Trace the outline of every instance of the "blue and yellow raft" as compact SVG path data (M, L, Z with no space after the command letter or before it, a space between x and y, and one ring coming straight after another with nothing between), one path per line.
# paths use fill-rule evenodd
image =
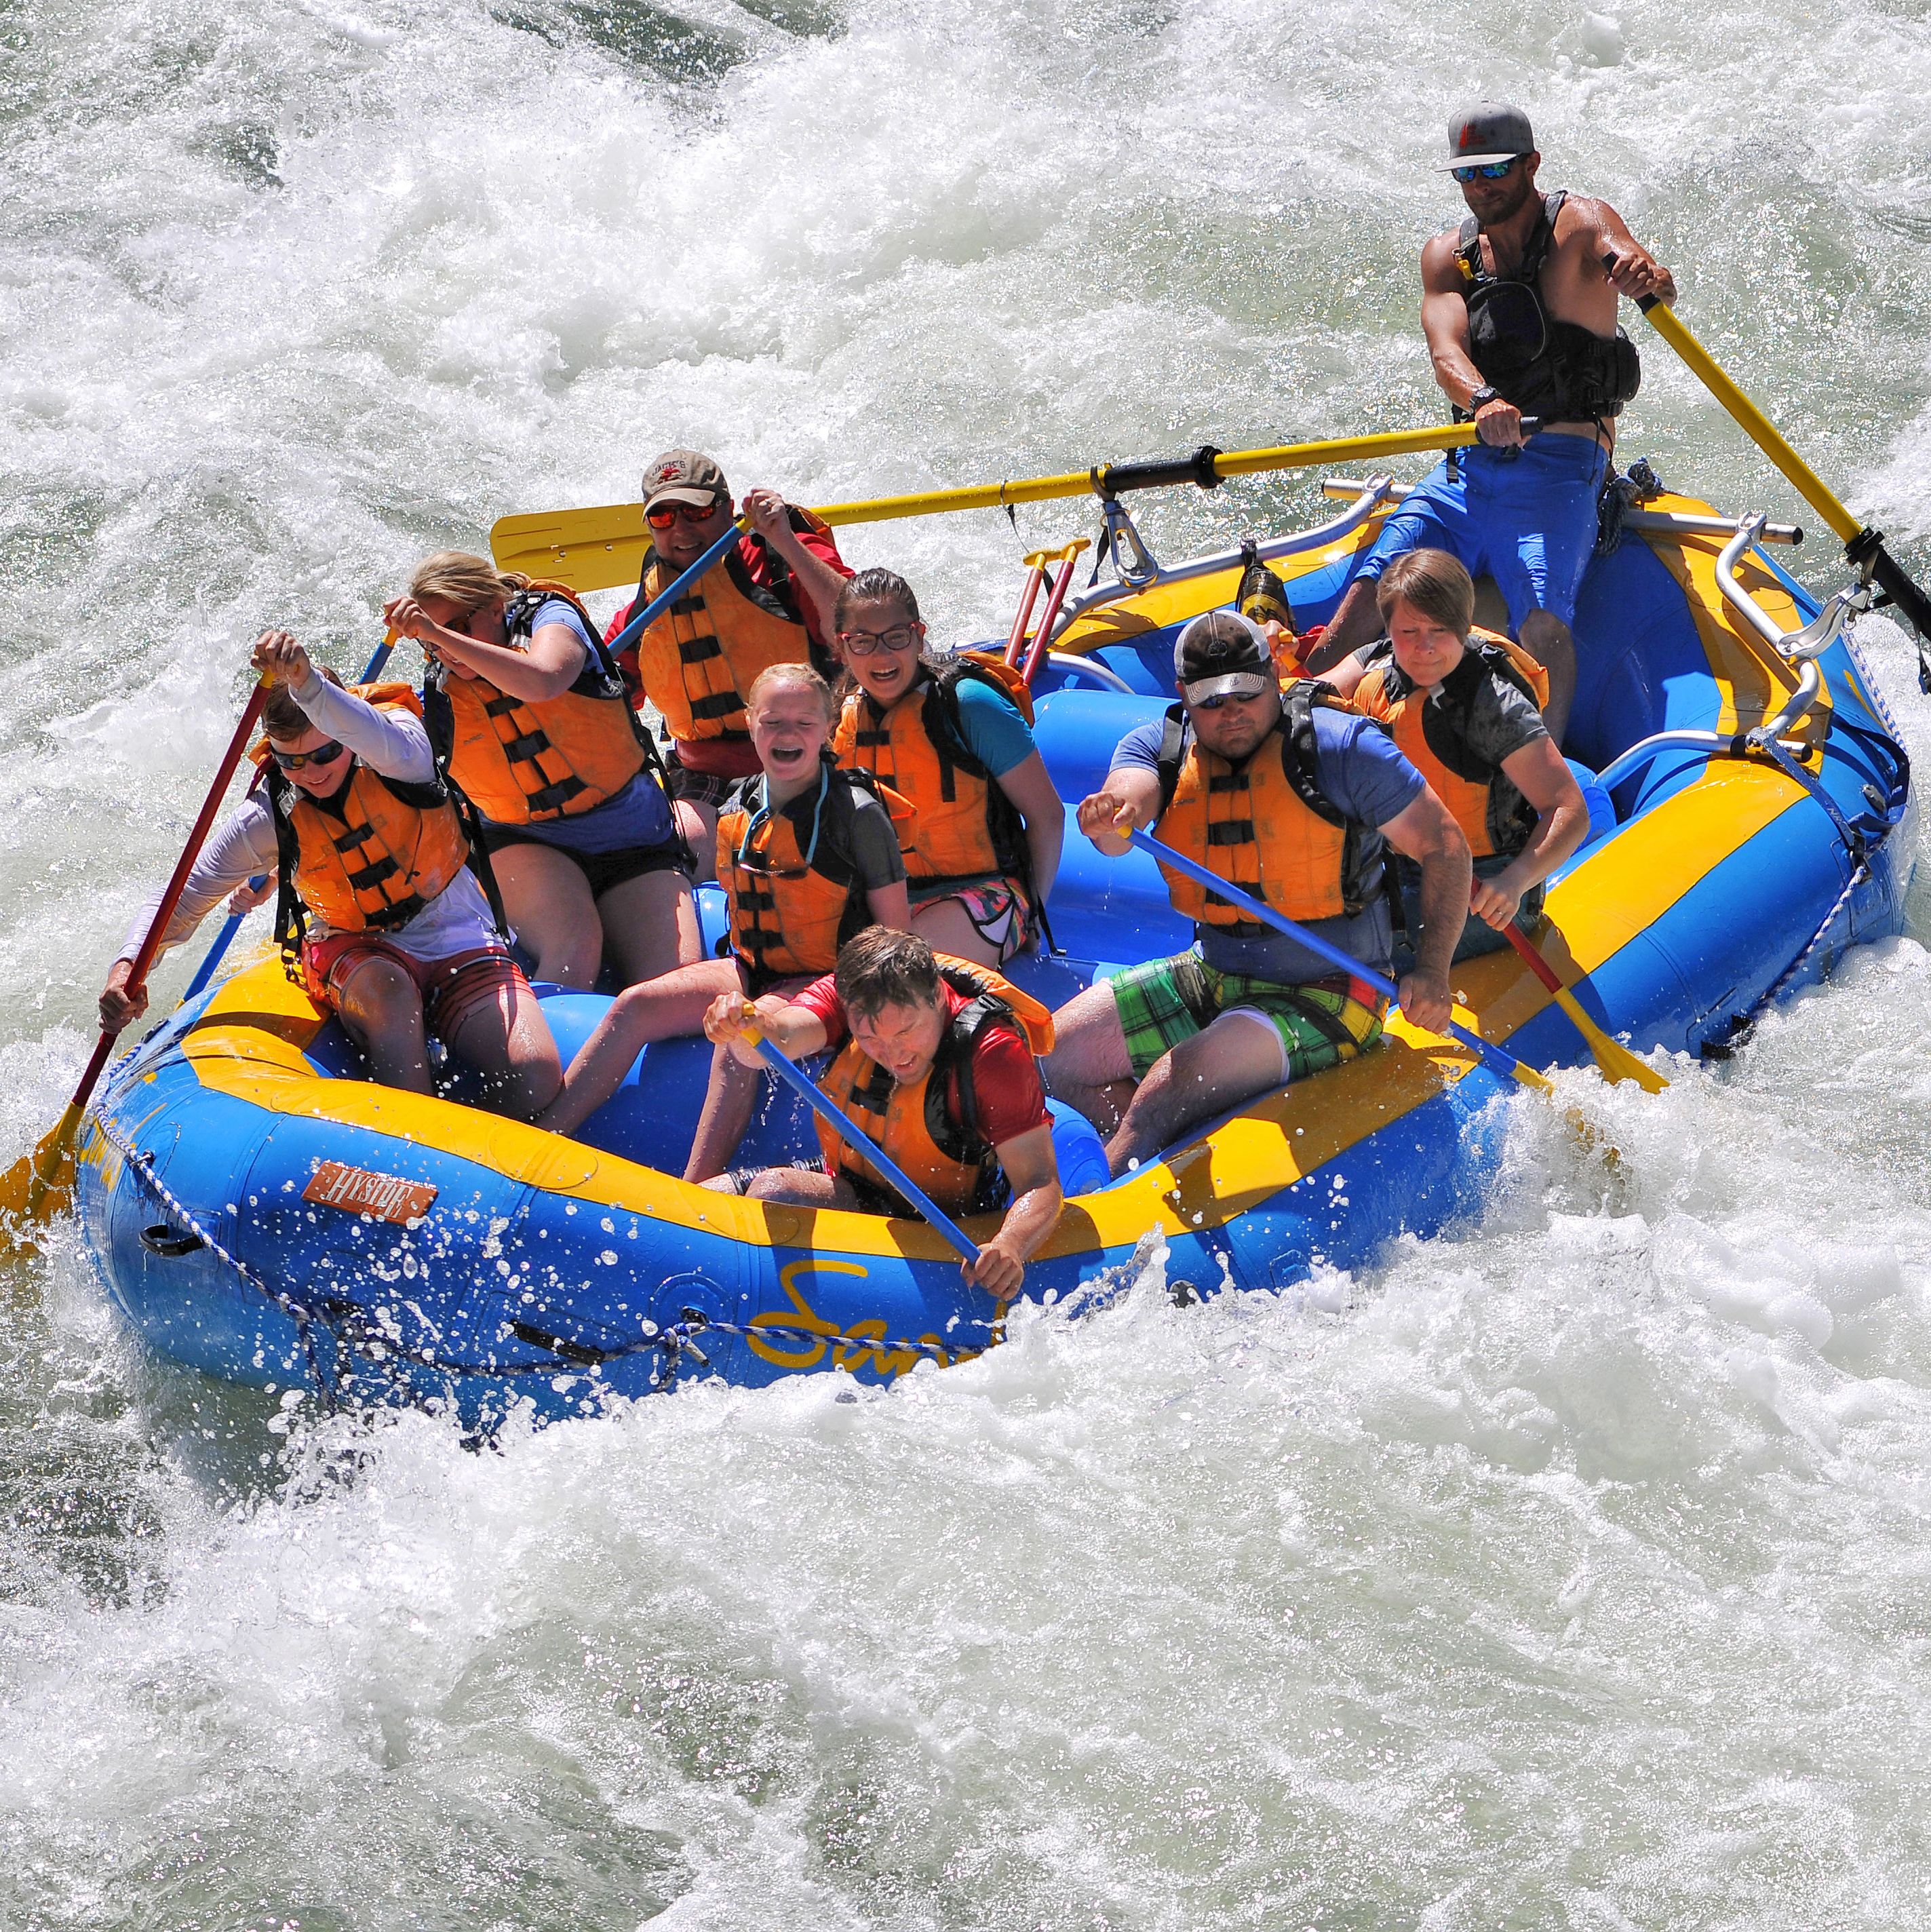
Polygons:
M85 1242L112 1299L157 1351L214 1376L353 1402L428 1404L486 1426L524 1401L542 1418L586 1412L704 1369L746 1384L832 1366L870 1380L971 1357L999 1339L1003 1310L962 1285L955 1258L922 1222L757 1204L678 1180L710 1052L701 1041L654 1046L577 1142L501 1120L448 1095L425 1099L369 1084L343 1036L268 959L243 969L157 1028L116 1071L84 1134L77 1198ZM1567 748L1597 773L1591 838L1552 887L1545 948L1597 1024L1639 1048L1696 1054L1722 1048L1766 1001L1820 977L1846 946L1900 930L1911 859L1908 765L1853 640L1771 556L1762 535L1686 499L1654 498L1590 571L1576 623L1582 674ZM1067 1117L1057 1132L1069 1198L1063 1222L1027 1275L1027 1295L1069 1294L1123 1270L1155 1230L1165 1237L1169 1282L1279 1289L1477 1211L1498 1167L1508 1104L1537 1106L1465 1052L1395 1018L1384 1046L1364 1060L1240 1108L1132 1175L1109 1184L1091 1130ZM1100 595L1066 626L1042 683L1039 740L1064 796L1090 790L1120 734L1168 702L1175 627L1233 596L1239 562L1229 555ZM1186 944L1150 861L1106 861L1072 836L1052 910L1065 958L1030 962L1014 976L1055 1004L1099 973ZM1506 952L1456 969L1465 1021L1537 1067L1587 1063L1584 1041L1539 982ZM1268 546L1304 622L1331 611L1394 492L1376 478L1336 522ZM811 1145L808 1118L785 1095L759 1121L745 1159L783 1160ZM602 1010L597 996L550 990L544 1002L567 1058Z

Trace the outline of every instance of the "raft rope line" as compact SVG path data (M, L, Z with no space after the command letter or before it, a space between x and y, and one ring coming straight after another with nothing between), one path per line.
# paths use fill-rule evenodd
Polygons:
M297 1327L314 1384L332 1412L341 1407L340 1378L323 1371L313 1331L319 1324L338 1349L388 1370L394 1381L394 1363L403 1358L442 1374L480 1376L556 1376L560 1370L552 1364L471 1364L439 1356L430 1349L406 1348L383 1335L382 1354L375 1353L368 1336L358 1337L320 1312L271 1286L258 1271L229 1250L163 1180L149 1156L98 1114L93 1120L104 1138L121 1154L176 1220L240 1280L286 1312ZM613 1348L577 1344L518 1322L511 1331L556 1356L558 1361L586 1370L654 1350L665 1358L652 1392L666 1392L673 1385L685 1354L708 1367L709 1360L693 1338L709 1330L749 1340L763 1338L843 1347L863 1352L921 1354L945 1366L959 1358L961 1349L926 1340L859 1335L786 1324L739 1324L688 1306L679 1321L625 1346ZM971 1324L988 1330L988 1347L1003 1340L1003 1318Z
M1816 931L1782 973L1732 1024L1730 1037L1733 1041L1753 1026L1758 1016L1781 996L1825 939L1858 891L1874 876L1873 861L1896 826L1894 823L1885 826L1873 840L1854 833L1846 841L1847 854L1855 860L1848 881ZM1860 677L1860 692L1890 733L1891 750L1901 760L1905 758L1901 729L1852 632L1848 627L1840 639ZM1777 764L1823 803L1841 828L1844 823L1840 810L1822 796L1822 787L1777 746L1771 747ZM1846 721L1838 720L1853 736L1859 734Z
M119 1152L173 1216L214 1256L244 1282L286 1312L297 1328L314 1383L331 1412L339 1406L334 1377L324 1375L313 1337L314 1312L273 1286L217 1240L162 1180L151 1157L117 1130L103 1114L95 1113L93 1123L104 1139Z

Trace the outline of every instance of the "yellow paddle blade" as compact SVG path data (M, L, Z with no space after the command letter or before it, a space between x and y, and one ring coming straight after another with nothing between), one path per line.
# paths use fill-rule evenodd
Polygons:
M1633 1081L1648 1093L1658 1094L1666 1090L1670 1083L1639 1057L1603 1030L1567 988L1558 990L1555 995L1562 1010L1582 1034L1605 1077L1612 1082Z
M84 1109L70 1102L54 1127L30 1154L22 1156L0 1178L0 1220L10 1225L15 1250L31 1244L25 1231L49 1221L70 1208L75 1174L74 1144Z
M497 567L565 581L581 593L636 582L648 540L640 502L508 516L496 521L491 530L491 549ZM1113 466L1102 465L1054 476L937 490L815 507L812 513L834 527L967 510L991 508L1090 495L1105 483ZM1219 454L1213 462L1220 478L1298 467L1375 462L1387 455L1441 450L1467 445L1477 439L1473 424L1462 423ZM1144 487L1147 465L1119 466L1121 487ZM1189 464L1168 465L1177 472L1159 481L1177 486L1195 481ZM1126 480L1133 470L1143 472L1138 484Z

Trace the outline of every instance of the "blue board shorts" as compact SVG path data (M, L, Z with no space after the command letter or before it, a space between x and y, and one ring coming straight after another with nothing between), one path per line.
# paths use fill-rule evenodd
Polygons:
M1597 502L1606 470L1607 453L1591 437L1545 432L1516 452L1477 444L1454 452L1393 510L1360 566L1360 577L1374 582L1395 558L1420 548L1438 548L1455 555L1474 575L1492 574L1505 599L1513 631L1534 610L1546 610L1573 629L1576 601L1598 536Z

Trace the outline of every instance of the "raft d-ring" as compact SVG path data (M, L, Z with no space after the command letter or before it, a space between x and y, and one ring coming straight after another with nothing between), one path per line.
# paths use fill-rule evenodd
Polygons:
M1022 560L1023 565L1030 568L1041 568L1050 563L1069 562L1076 560L1081 553L1091 548L1090 539L1078 538L1057 549L1043 549L1026 554Z
M138 1235L142 1246L148 1252L164 1258L178 1258L201 1250L206 1244L199 1234L181 1229L164 1222L144 1226Z

